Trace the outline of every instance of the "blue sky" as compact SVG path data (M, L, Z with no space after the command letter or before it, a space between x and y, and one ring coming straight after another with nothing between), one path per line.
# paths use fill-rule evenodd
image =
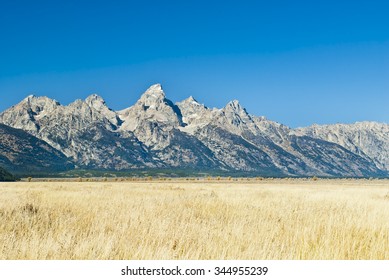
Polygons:
M58 1L15 1L2 1L0 9L0 111L12 106L29 94L45 95L67 104L78 98L84 98L93 93L99 93L113 109L122 109L133 104L147 87L154 83L161 83L169 99L175 102L192 95L200 102L210 107L222 107L230 100L238 98L251 114L266 116L270 119L295 127L319 123L348 123L364 120L389 122L389 3L385 1L221 1Z

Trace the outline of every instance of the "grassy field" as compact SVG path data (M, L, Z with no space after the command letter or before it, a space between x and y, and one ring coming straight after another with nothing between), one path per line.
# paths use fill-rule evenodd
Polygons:
M101 182L32 182L0 183L0 259L205 259L389 259L389 180L275 180L203 181Z

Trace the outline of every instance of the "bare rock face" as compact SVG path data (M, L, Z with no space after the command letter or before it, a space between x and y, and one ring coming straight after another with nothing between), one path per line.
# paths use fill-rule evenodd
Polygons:
M203 142L214 154L223 167L227 170L239 170L249 172L254 172L261 175L275 176L277 175L284 174L274 163L269 155L260 148L247 141L238 135L229 132L217 126L212 125L208 125L196 131L195 136Z
M266 176L350 176L355 177L378 176L387 176L389 168L389 130L388 125L373 123L360 123L353 125L315 126L301 129L292 129L279 123L249 114L243 106L236 100L229 102L223 109L209 108L190 97L175 104L167 98L160 84L156 84L148 88L135 104L126 109L117 112L109 108L100 96L93 94L84 100L77 100L66 106L46 97L29 96L18 104L0 114L0 122L12 127L22 129L42 140L51 147L70 158L76 166L95 169L124 170L138 168L180 168L202 170L244 171Z
M85 102L92 110L90 111L95 112L97 112L102 116L105 118L116 128L121 125L121 121L116 112L107 107L106 103L103 98L96 94L93 94L86 98Z
M146 166L154 167L155 166L142 143L131 133L124 133L119 136L115 131L121 122L117 114L106 106L104 100L100 97L96 95L91 95L85 101L81 100L77 100L67 106L62 106L57 102L47 98L31 97L26 98L22 102L0 114L0 121L6 124L17 128L21 128L44 141L73 160L77 166L89 168L120 169L140 168Z
M179 110L170 100L166 99L165 95L160 84L157 84L150 87L140 98L134 105L120 112L120 118L122 119L123 123L121 127L122 130L135 131L140 126L140 122L149 121L147 122L156 123L161 126L172 127L180 126L182 122L180 118Z
M297 129L293 132L297 135L306 135L312 137L317 138L338 144L348 150L368 160L372 160L376 165L379 168L383 170L389 171L389 125L387 124L372 122L358 122L354 124L345 124L323 125L322 126L314 125L309 127Z
M229 131L240 136L243 132L248 130L256 134L257 129L253 120L244 107L237 100L233 100L226 105L220 112L216 117L214 123L221 127L225 128Z
M0 122L9 125L13 127L22 129L29 132L36 133L38 132L40 128L38 124L39 120L44 117L49 115L59 106L60 106L58 102L54 100L47 97L38 97L31 95L24 99L18 104L12 107L1 114L0 115Z
M219 161L233 160L229 163L225 162L228 166L244 170L259 172L265 170L267 174L281 172L288 175L303 176L350 176L361 177L367 174L373 174L380 173L371 161L360 158L337 144L310 137L294 135L288 127L268 120L263 117L256 117L248 114L241 104L236 100L229 103L210 119L209 125L219 129L206 129L206 134L202 128L196 132L204 143L219 156ZM250 164L247 160L262 153L262 157L257 158ZM226 145L228 138L232 142Z
M120 130L133 132L135 136L147 146L155 150L166 148L170 143L171 137L171 130L182 125L182 121L179 108L173 104L170 100L166 99L165 95L160 84L155 84L148 89L133 106L120 112L119 115L123 123Z
M217 109L210 109L204 105L200 103L191 96L190 97L180 102L177 102L176 104L180 110L182 115L182 120L185 125L179 129L188 133L193 133L198 128L207 125L212 121L215 116L220 111Z
M179 131L188 125L183 121L181 109L178 105L174 105L173 102L166 98L165 94L160 84L155 84L148 89L133 106L119 112L122 124L118 131L121 132L131 132L148 148L149 148L154 159L158 159L166 167L195 168L218 168L218 161L209 149L198 139L187 133Z
M5 168L12 173L41 173L56 172L70 169L74 167L73 163L62 153L43 141L20 129L16 129L0 123L0 166Z

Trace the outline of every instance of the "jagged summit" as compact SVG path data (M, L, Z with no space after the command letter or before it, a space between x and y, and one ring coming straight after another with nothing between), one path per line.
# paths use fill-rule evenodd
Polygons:
M229 102L228 102L226 106L217 112L217 116L213 122L222 127L228 128L229 131L235 134L240 135L248 130L255 134L256 129L255 125L251 117L247 112L244 107L240 104L238 100L234 100Z
M176 103L180 108L182 110L189 107L194 108L198 108L200 107L207 108L204 104L200 104L193 96L189 96L189 97L181 101Z
M183 103L196 105L200 105L200 104L193 96L189 96L188 98L180 102Z
M230 106L236 108L241 107L240 102L237 100L235 99L227 103L227 106Z
M92 94L85 99L85 103L89 106L94 108L99 111L101 111L107 109L106 103L104 99L100 96L96 94Z
M31 132L37 132L40 128L36 122L41 119L55 111L60 105L56 100L43 96L39 97L34 95L29 95L20 102L0 114L0 123L6 124L15 128L19 128Z
M240 103L238 100L233 100L229 102L228 102L224 109L226 110L235 112L239 114L244 113L244 114L248 114L246 110Z
M188 133L193 133L197 128L205 125L210 123L216 111L208 108L203 104L200 104L192 95L186 99L180 102L175 103L179 108L181 112L183 122L188 126L182 130Z
M24 100L26 100L27 101L37 97L35 94L31 94L27 96Z
M154 147L154 149L168 146L170 142L168 135L166 135L165 131L182 126L183 125L181 112L177 106L173 104L173 102L167 99L160 84L155 84L150 87L144 92L136 103L132 106L119 112L119 116L122 121L122 124L119 130L133 132L140 140L148 146Z
M163 91L162 85L160 83L156 83L156 84L151 85L146 92L149 91Z
M15 106L22 105L20 106L25 106L25 104L29 104L27 106L39 105L44 106L44 105L53 104L59 105L61 104L57 101L46 96L38 96L34 94L30 94L32 95L29 95L25 98L18 104Z
M147 89L141 96L136 103L132 106L119 112L122 118L126 118L134 113L137 115L153 115L156 113L175 113L174 110L175 110L173 102L166 98L165 94L162 88L161 84L154 84ZM170 121L167 118L166 121Z
M156 104L156 103L160 103L164 101L166 97L161 85L160 84L156 84L149 87L140 98L137 102L141 103L146 106L152 106Z
M88 96L85 100L85 102L89 104L92 103L97 102L101 103L105 103L105 101L102 97L97 94L92 94Z
M198 103L196 99L192 96L190 96L186 99L191 102L195 102Z
M253 122L251 117L246 110L240 103L238 100L232 100L221 110L222 114L224 114L227 118L231 119L232 122L237 124L241 121L245 123L251 123ZM237 118L240 119L240 120L237 120Z

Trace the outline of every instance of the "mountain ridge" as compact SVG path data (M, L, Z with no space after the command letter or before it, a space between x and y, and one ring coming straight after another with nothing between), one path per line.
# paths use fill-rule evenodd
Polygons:
M384 136L388 125L371 125L372 133L367 129L370 125L365 124L363 129L369 150L361 142L333 141L359 128L346 127L347 133L340 129L336 130L339 136L328 137L329 133L325 128L307 128L293 129L265 118L252 115L236 100L230 101L222 108L209 108L191 96L181 101L174 103L168 99L161 85L155 83L145 91L134 105L119 111L111 110L100 95L92 94L84 100L79 99L65 106L54 100L47 97L28 96L19 103L0 113L0 123L23 130L44 141L68 157L78 168L121 170L141 168L184 168L226 170L252 172L259 175L286 176L302 176L355 177L386 176L389 169L389 162L379 154L389 155L389 137ZM372 143L381 143L382 152L375 150ZM383 130L378 139L375 135L377 128Z

